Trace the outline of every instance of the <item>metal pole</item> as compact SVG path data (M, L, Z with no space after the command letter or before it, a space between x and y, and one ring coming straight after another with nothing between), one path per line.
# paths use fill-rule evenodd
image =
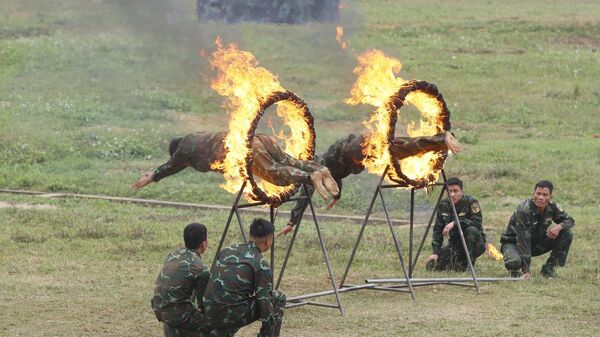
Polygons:
M329 256L326 248L324 242L320 229L319 223L316 214L314 206L312 202L312 198L309 197L308 200L311 211L315 225L319 240L322 250L332 285L341 315L344 315L344 311L342 306L340 300L339 294L332 268L330 262Z
M238 222L241 232L244 243L248 243L244 228L243 223L243 222L239 213L238 208L236 208L235 212Z
M301 222L301 217L300 219L294 230L290 243L283 262L276 284L275 289L279 289L280 284L290 255L291 255L291 251L295 241Z
M412 262L411 264L413 253L413 243L414 221L414 206L415 192L414 188L411 188L410 209L410 217L409 238L409 268L408 275L412 278L413 273Z
M351 265L353 261L357 248L361 240L367 223L370 216L376 200L378 193L379 189L388 170L389 165L384 171L380 179L376 189L374 193L369 207L367 213L363 222L358 236L354 246L349 260L343 275L339 285L343 287Z
M412 278L411 282L415 284L418 283L441 282L465 282L472 281L472 278L468 277L463 278ZM388 279L368 279L364 282L375 284L388 283L407 283L406 279L398 278L390 278ZM484 278L478 278L478 281L485 282L508 281L516 281L523 280L522 278L518 278L502 277L499 278L495 277L488 277Z
M223 244L227 233L229 228L229 226L233 216L233 213L237 211L237 206L242 195L242 194L247 182L245 181L244 181L239 191L233 204L227 221L222 235L217 249L213 261L211 268L215 264L218 255L221 250Z
M416 266L417 262L426 239L430 229L433 223L433 221L437 212L437 209L445 191L445 185L441 185L443 186L437 201L434 209L429 220L426 230L423 236L416 254L412 263L412 267L413 271Z
M467 260L472 277L474 283L478 294L480 294L480 290L479 286L475 272L466 243L464 236L457 213L454 203L450 202L453 213L455 224L458 228L459 233L460 235L461 241ZM444 171L442 168L441 172L443 179L447 187L447 179ZM448 189L446 189L449 198L451 198L450 193Z
M384 212L388 221L389 227L391 231L397 253L399 257L400 263L406 279L410 290L411 297L414 302L415 298L414 293L410 279L410 275L407 271L404 263L402 251L391 221L381 189L376 189L379 193L382 203ZM411 222L411 229L412 227L412 220Z
M273 234L272 243L270 252L271 258L271 266L272 272L274 275L275 271L275 234ZM270 205L270 220L273 225L274 225L275 216L274 215L274 209L272 205Z

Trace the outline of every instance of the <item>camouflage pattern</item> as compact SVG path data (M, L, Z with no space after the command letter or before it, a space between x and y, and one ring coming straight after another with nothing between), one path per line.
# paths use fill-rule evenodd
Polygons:
M211 271L211 276L203 300L208 321L215 327L210 336L233 336L238 329L260 319L262 323L262 327L258 336L277 336L283 315L283 309L285 305L285 296L272 288L272 271L269 265L254 242L232 246L223 250L219 253Z
M338 12L339 0L197 0L197 15L200 20L207 20L224 21L228 23L235 23L243 21L251 21L276 23L297 24L305 23L311 21L330 21L337 20L338 16Z
M454 215L450 198L445 198L439 202L436 214L436 220L433 228L432 237L432 248L433 254L437 254L438 258L434 265L434 270L445 270L449 269L457 271L465 271L468 266L467 258L463 248L458 227L455 225L453 229L449 232L447 245L442 247L444 238L442 234L444 227L449 223L454 221ZM464 195L455 206L467 247L471 261L474 265L477 258L485 252L485 236L482 225L482 213L478 200L472 196L468 195Z
M342 189L343 189L342 180L352 174L359 174L366 168L361 164L364 157L362 144L365 142L365 135L359 135L351 134L338 140L328 148L328 150L321 156L315 157L318 163L327 167L338 186L340 192L337 199L341 199ZM395 161L418 154L431 151L442 151L446 149L445 140L445 134L442 133L434 136L427 136L411 138L409 137L396 137L392 144L395 155ZM308 200L301 199L297 201L291 213L291 217L288 224L293 226L299 223L308 204ZM309 193L312 196L314 189L308 185ZM305 191L302 187L299 195L305 195Z
M505 267L509 270L516 271L530 272L531 257L541 255L547 252L552 251L546 263L553 266L564 266L573 237L571 230L575 224L573 218L557 206L555 202L550 202L543 213L540 214L531 198L520 203L512 215L505 231L501 237L501 250L504 256ZM548 238L546 232L553 222L564 227L557 238L553 240Z
M202 307L198 308L210 276L208 268L203 263L197 252L184 248L180 248L169 254L157 278L151 305L158 320L164 323L164 330L165 336L203 336L211 329L202 311Z
M282 150L272 137L262 134L256 134L253 141L253 162L252 169L253 174L275 185L284 186L294 183L310 183L310 173L325 168L313 161L295 159ZM191 167L200 172L207 172L212 170L210 166L212 162L222 161L225 157L224 139L227 133L223 132L211 133L201 132L188 135L183 138L174 154L169 160L154 171L152 181L157 182L166 177L175 174L187 167Z

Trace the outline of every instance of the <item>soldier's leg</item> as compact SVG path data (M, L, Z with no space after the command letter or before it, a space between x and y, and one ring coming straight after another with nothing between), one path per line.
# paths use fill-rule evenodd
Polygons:
M273 289L273 317L274 321L273 321L271 326L263 324L259 333L257 337L279 337L280 333L281 325L283 317L286 299L285 295L281 292ZM257 312L257 317L260 313Z
M501 247L501 251L503 255L504 262L506 269L513 273L519 273L523 266L523 260L521 255L515 243L504 243Z
M475 260L485 252L485 240L482 231L476 227L470 226L465 229L463 233L464 235L466 244L473 264L475 264Z
M564 231L559 233L558 237L555 239L549 239L547 236L540 242L532 248L532 256L538 256L550 251L552 252L546 263L554 266L558 265L563 267L565 264L569 249L573 239L572 231Z
M395 137L392 143L392 151L395 161L419 154L432 151L442 151L446 150L445 133L441 133L433 136L411 137Z
M446 247L442 247L438 253L438 257L434 265L434 270L439 271L446 270L449 266L451 263L452 258L455 253L450 246L444 246Z
M181 336L178 329L174 327L169 325L170 324L163 323L163 328L164 336L167 337L181 337Z

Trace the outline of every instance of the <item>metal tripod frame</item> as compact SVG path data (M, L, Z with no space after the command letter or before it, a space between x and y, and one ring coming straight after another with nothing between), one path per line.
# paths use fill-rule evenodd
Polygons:
M447 179L444 170L440 170L444 182L435 184L433 186L442 186L435 208L431 216L426 230L424 234L419 247L413 259L414 215L414 195L415 189L411 187L411 194L409 232L409 267L407 271L400 245L392 224L382 191L382 189L391 188L400 188L404 186L393 184L383 184L383 181L388 171L389 165L382 174L375 191L366 215L351 254L350 258L340 282L340 286L343 290L347 287L351 288L354 286L346 286L345 283L350 268L363 235L365 227L372 212L377 196L381 197L381 201L396 248L398 254L400 265L404 273L404 279L368 279L365 281L373 287L364 287L368 289L385 290L399 290L407 288L413 300L415 300L414 291L413 287L440 284L447 284L451 285L475 287L478 294L480 293L479 284L467 247L463 232L460 225L456 226L460 234L460 238L467 260L472 278L447 278L443 279L427 278L422 278L416 279L412 277L418 258L436 214L438 205L442 199L444 192L449 194L447 186ZM453 215L456 223L460 224L454 203L449 203L452 205ZM496 281L501 279L491 278L486 278L485 281ZM400 285L382 285L380 284L393 284L396 283ZM474 284L464 283L470 281Z
M301 199L307 199L309 204L324 258L332 285L332 290L325 291L292 297L288 297L286 301L286 308L289 308L306 305L312 305L331 308L338 308L342 316L344 312L340 299L339 293L342 292L338 287L336 283L328 252L325 246L319 223L312 200L312 196L306 192L308 191L306 184L302 184L303 195L286 200L285 202L295 201ZM266 205L266 202L257 202L240 204L240 200L247 182L244 182L241 187L232 206L213 261L213 266L221 250L234 214L235 214L238 221L239 226L244 242L247 242L247 237L245 233L241 217L238 210L242 208L246 208L255 206ZM279 289L290 255L300 227L300 221L295 227L291 240L286 253L285 258L278 276L274 289ZM308 299L330 295L334 294L338 305L312 301ZM274 274L275 269L275 236L271 248L271 267ZM277 209L270 205L270 220L274 225L277 215Z

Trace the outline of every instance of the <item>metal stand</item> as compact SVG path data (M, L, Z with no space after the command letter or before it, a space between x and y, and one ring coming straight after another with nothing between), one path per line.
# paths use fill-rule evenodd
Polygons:
M404 273L404 279L366 279L367 284L372 285L371 289L384 290L392 291L407 288L410 293L413 300L415 299L413 287L426 285L443 284L462 286L475 287L478 294L480 293L479 284L466 244L463 232L461 226L456 226L460 234L461 243L465 253L472 278L447 278L443 279L427 278L413 278L413 272L423 246L434 220L438 205L442 199L444 192L448 192L446 175L443 169L441 172L443 183L434 184L434 186L442 186L435 208L431 216L425 232L422 239L419 247L413 259L414 215L414 195L415 189L411 188L410 220L409 237L409 262L408 271L405 266L401 248L399 243L390 218L383 195L382 189L389 188L398 188L402 186L395 184L382 184L389 167L387 167L381 176L375 191L352 252L347 266L340 282L340 287L346 290L345 282L359 244L370 215L378 195L381 199L381 202L392 234L398 255L400 264ZM454 204L451 203L454 217L456 223L460 223L458 217ZM400 285L392 286L379 286L385 283L399 283ZM485 281L497 281L501 279L490 278L486 278ZM465 282L473 281L473 285Z
M301 199L307 199L309 204L324 258L332 285L332 290L302 295L294 297L288 297L286 301L286 308L308 305L312 305L339 309L342 315L345 313L341 304L339 293L343 291L338 289L329 257L320 228L319 222L317 218L311 195L307 193L307 186L303 184L303 188L304 194L298 197L287 200L285 202L295 201ZM239 191L230 212L228 219L221 237L213 263L214 264L217 258L218 254L221 250L231 222L235 213L244 242L248 242L243 226L242 220L238 210L242 208L264 205L267 203L261 202L256 202L244 204L239 204L243 192L247 182L244 182ZM300 222L295 227L295 228L280 271L276 282L275 289L279 289L284 272L300 227ZM333 304L310 301L307 299L318 297L326 296L334 294L336 299L337 305ZM275 240L271 248L271 266L274 274L275 268ZM270 205L270 221L274 224L277 214L277 209Z

